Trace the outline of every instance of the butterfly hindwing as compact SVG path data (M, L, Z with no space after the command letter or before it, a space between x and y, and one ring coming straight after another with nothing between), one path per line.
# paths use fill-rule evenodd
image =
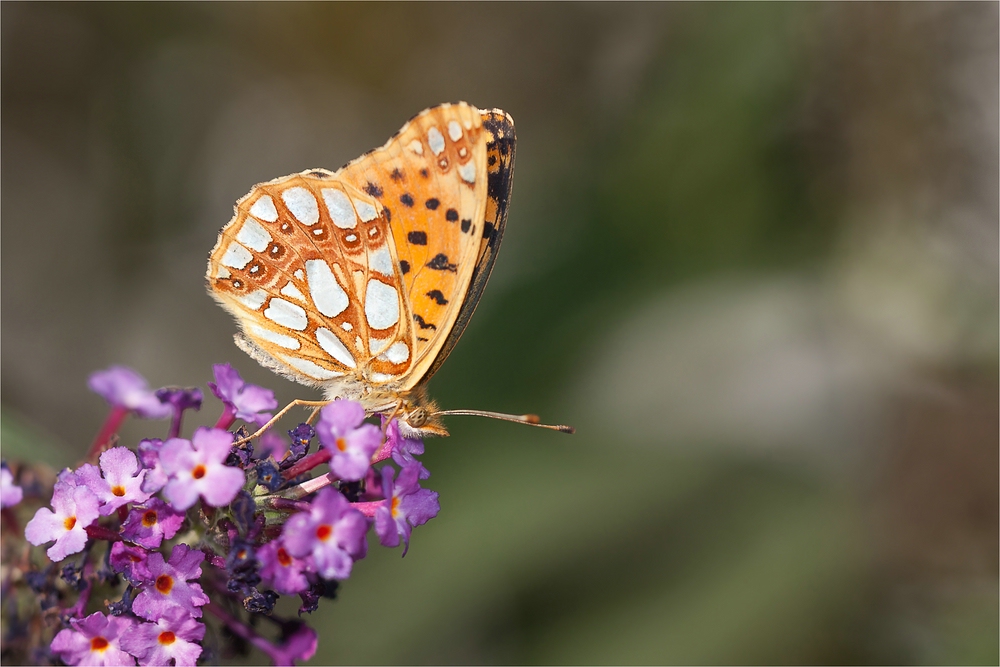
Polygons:
M410 389L421 381L440 352L462 311L480 252L488 190L486 133L480 112L470 105L459 103L433 107L414 117L384 146L346 165L336 174L379 200L389 219L411 312L415 354L414 366L400 388Z

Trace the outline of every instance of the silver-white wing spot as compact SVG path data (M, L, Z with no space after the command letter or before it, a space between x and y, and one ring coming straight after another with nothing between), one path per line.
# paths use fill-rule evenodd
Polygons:
M255 311L261 307L267 299L268 293L261 288L250 293L239 299L240 302L248 308Z
M236 237L237 240L244 245L258 252L264 252L272 241L271 235L252 217L247 217Z
M357 224L357 217L353 206L350 199L343 191L336 189L328 188L321 191L325 203L330 214L332 220L336 226L342 229L347 229L354 228Z
M371 374L372 381L377 382L386 382L390 381L395 378L391 375L376 372Z
M400 364L406 361L409 357L409 349L405 342L399 341L392 345L381 355L378 358L382 360L388 361L394 364Z
M457 121L453 120L448 123L448 132L449 136L453 142L459 140L462 136L462 129L460 125Z
M342 377L346 374L340 372L328 370L306 359L301 358L289 355L280 355L282 359L292 367L301 372L314 379L321 380L333 379L338 377Z
M306 314L303 308L282 299L274 297L270 299L268 306L263 313L266 318L278 324L287 328L301 331L306 329L308 322Z
M394 275L394 271L388 246L384 245L371 254L369 261L370 268L384 275L389 276Z
M316 334L317 340L321 348L336 360L348 367L352 368L356 368L356 361L349 351L335 334L325 328L318 328Z
M249 330L257 337L261 339L291 350L298 350L301 346L299 340L293 337L278 333L251 323Z
M381 339L371 338L370 336L369 341L369 347L371 354L376 355L380 353L387 346L391 340L391 338Z
M269 195L264 195L256 201L250 209L250 214L260 219L270 222L275 222L278 218L278 213L272 199Z
M476 168L474 162L470 160L469 162L464 165L459 165L458 172L461 178L468 183L474 183L475 179L475 174Z
M409 150L418 155L422 155L423 149L422 145L420 141L415 138L408 146Z
M399 320L399 306L398 295L395 289L391 286L374 279L370 279L366 287L365 306L365 313L369 326L377 330L384 330L396 324Z
M288 208L294 217L300 222L305 225L311 225L316 223L319 219L318 205L314 196L307 190L301 187L292 187L282 192L282 198Z
M344 311L349 306L349 298L344 289L340 286L328 264L323 260L306 260L306 267L307 281L312 299L320 313L328 317L335 317Z
M249 250L237 243L234 242L230 244L220 262L225 266L236 269L243 270L253 257Z
M358 215L363 222L368 222L378 217L376 209L368 202L356 200L352 200Z
M431 127L428 131L427 136L429 146L436 156L438 155L444 150L445 144L444 138L440 131L435 127Z
M301 292L293 283L289 281L285 285L280 291L281 294L287 296L294 298L304 303L306 302L305 296Z

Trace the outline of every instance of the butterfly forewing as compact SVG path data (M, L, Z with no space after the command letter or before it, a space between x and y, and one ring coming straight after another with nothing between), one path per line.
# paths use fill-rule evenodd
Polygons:
M363 397L377 388L382 396L401 395L429 378L451 351L468 322L492 269L506 220L514 157L514 135L512 119L500 110L482 112L464 102L433 107L415 116L388 142L333 173L319 168L260 184L237 203L236 214L222 232L208 263L209 292L239 321L242 331L236 342L262 364L301 383L325 388L327 396Z
M488 188L486 173L486 136L480 112L470 105L459 103L431 108L414 117L384 146L348 164L336 174L380 200L389 218L411 311L415 341L415 361L412 372L401 388L408 389L420 382L439 353L462 309L480 249Z

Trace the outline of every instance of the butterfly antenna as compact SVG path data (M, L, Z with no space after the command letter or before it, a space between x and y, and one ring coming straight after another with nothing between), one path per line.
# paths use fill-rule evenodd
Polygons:
M477 416L528 425L571 434L576 432L573 427L565 425L556 425L542 424L539 417L533 414L517 415L476 410L447 410L434 412L433 416Z

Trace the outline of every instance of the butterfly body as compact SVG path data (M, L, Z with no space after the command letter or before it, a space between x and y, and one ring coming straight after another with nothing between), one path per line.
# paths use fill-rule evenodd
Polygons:
M241 325L236 344L263 365L299 383L321 389L327 400L342 398L360 401L369 413L396 413L405 436L447 435L424 387L456 344L478 302L493 265L505 224L510 194L515 142L512 119L501 110L481 111L463 102L430 108L413 117L389 142L334 171L313 169L259 184L237 202L233 219L225 226L208 261L208 291Z

